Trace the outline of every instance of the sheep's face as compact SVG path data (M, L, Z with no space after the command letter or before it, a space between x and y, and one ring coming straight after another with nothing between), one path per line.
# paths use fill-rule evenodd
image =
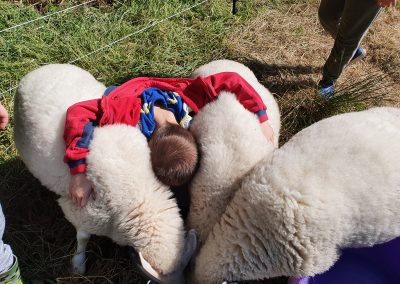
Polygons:
M134 249L131 249L131 254L133 258L135 263L144 276L148 279L156 283L172 283L176 284L185 283L184 275L184 271L188 265L198 246L198 235L194 230L190 230L187 235L184 248L183 253L174 270L170 273L166 275L162 275L147 262L140 251L138 254Z

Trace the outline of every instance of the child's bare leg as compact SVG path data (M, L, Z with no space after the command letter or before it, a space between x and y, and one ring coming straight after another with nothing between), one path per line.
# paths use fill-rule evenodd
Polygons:
M84 274L86 270L86 250L87 244L90 238L90 234L84 231L78 229L77 234L77 249L72 259L72 267L74 272L80 274Z

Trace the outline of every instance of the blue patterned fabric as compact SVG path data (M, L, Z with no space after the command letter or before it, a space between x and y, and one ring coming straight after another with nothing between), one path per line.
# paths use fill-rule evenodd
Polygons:
M156 123L154 119L154 105L157 103L162 104L165 108L173 113L178 123L184 128L188 128L190 124L192 117L189 115L190 109L187 105L182 99L176 92L168 91L163 91L159 89L155 88L150 88L145 90L142 94L142 106L139 123L140 128L143 134L149 139L152 135L156 127Z

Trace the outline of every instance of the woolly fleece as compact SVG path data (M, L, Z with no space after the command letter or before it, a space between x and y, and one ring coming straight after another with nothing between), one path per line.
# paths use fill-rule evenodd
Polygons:
M68 188L70 176L68 168L63 162L65 147L63 136L66 109L75 102L101 97L105 89L104 85L95 80L89 73L75 66L58 64L45 66L31 72L22 79L18 88L15 106L15 142L21 157L30 171L44 186L60 195L59 203L66 217L78 229L92 234L108 236L120 245L130 245L142 253L144 258L161 274L171 273L182 253L184 242L183 222L180 216L175 200L171 198L171 191L156 179L151 168L149 153L146 140L138 129L124 125L114 125L96 129L90 147L91 152L88 157L88 178L92 181L98 196L96 200L90 200L86 207L80 208L73 204L68 195Z
M200 236L200 240L204 242L212 227L220 218L238 187L239 183L249 170L253 168L255 164L274 150L274 146L262 135L258 120L254 115L245 110L243 106L237 102L233 94L223 91L217 101L206 106L195 116L190 129L199 144L201 156L200 165L195 177L191 183L190 189L192 202L187 222L189 227L196 229ZM217 60L200 67L193 73L193 77L200 76L207 76L221 72L235 72L242 76L261 96L268 109L269 122L274 131L275 145L278 145L280 125L280 115L278 105L270 92L258 82L253 72L242 64L228 60Z
M197 283L219 283L224 280L250 280L282 276L309 276L323 272L331 267L338 258L341 248L370 246L388 241L400 235L400 159L400 110L393 108L378 108L360 112L340 115L323 120L301 131L282 147L260 161L252 171L244 179L228 207L210 233L196 260L193 279ZM250 140L259 139L260 133L254 133ZM241 162L241 158L233 159L227 161Z

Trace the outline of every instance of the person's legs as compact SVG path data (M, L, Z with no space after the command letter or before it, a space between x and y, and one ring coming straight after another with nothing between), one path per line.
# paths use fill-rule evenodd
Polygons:
M0 274L7 270L12 266L13 262L13 254L11 249L9 245L5 244L4 244L2 239L5 227L5 218L3 214L1 204L0 207Z
M345 0L321 0L318 12L319 19L321 24L326 31L334 38L335 38L338 30L339 22L343 12L345 4Z
M331 51L330 55L325 64L323 70L323 82L333 82L337 80L341 74L344 68L349 62L353 56L366 33L373 22L379 14L381 9L377 4L376 0L346 0L341 20L339 26L334 45Z
M0 205L0 283L9 283L22 284L17 258L14 256L10 246L3 243L2 239L4 231L5 225L5 218L3 214L1 204Z

